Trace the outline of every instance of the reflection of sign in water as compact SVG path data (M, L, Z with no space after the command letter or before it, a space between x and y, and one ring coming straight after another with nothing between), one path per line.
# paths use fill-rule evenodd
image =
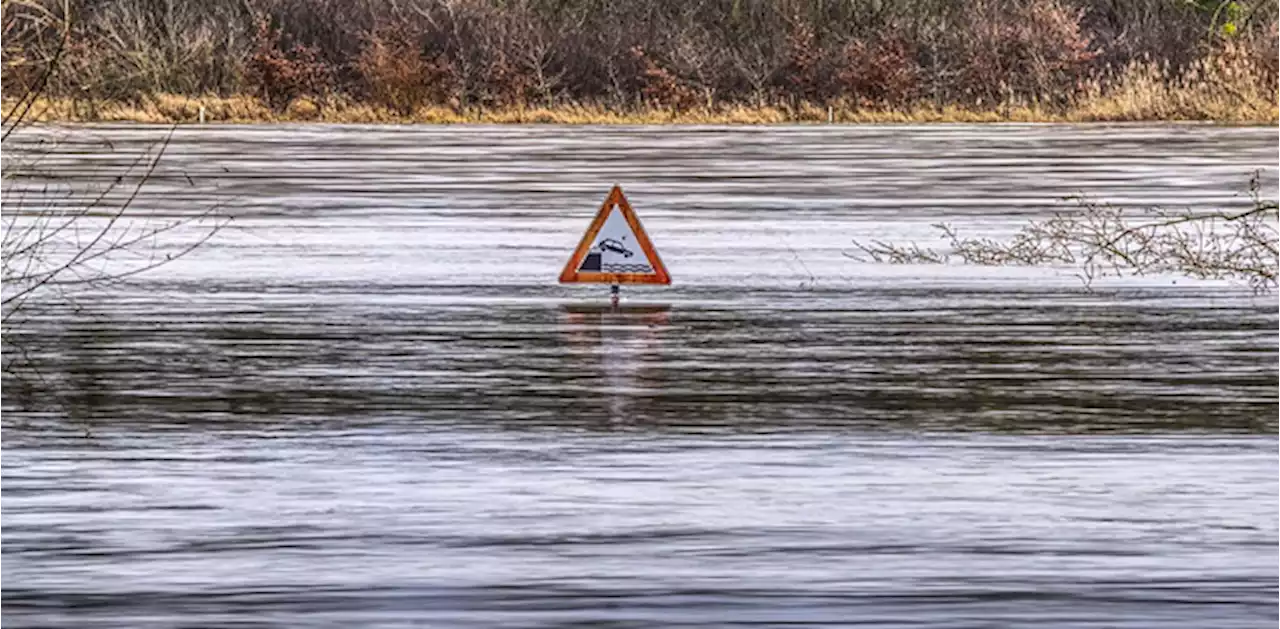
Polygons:
M594 412L605 411L608 421L632 423L645 416L645 404L661 386L654 369L654 357L659 355L664 332L669 326L669 306L655 304L615 308L584 305L565 306L567 317L564 328L568 335L568 346L574 350L575 372L590 379L591 399L603 402L603 408L597 407ZM589 403L571 405L576 412L593 413Z
M581 282L619 284L635 283L670 284L670 277L637 218L619 187L615 185L560 275L560 283L577 283Z

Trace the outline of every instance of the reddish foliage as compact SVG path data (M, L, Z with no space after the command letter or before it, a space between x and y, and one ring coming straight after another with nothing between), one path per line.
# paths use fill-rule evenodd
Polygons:
M283 43L280 29L271 27L269 19L259 15L254 47L246 63L246 80L271 107L281 110L293 99L305 95L317 96L329 92L333 77L332 69L321 58L317 48L296 43L287 47Z
M402 24L391 26L381 25L366 36L366 42L355 65L357 71L363 82L366 93L372 101L407 115L422 104L455 104L459 83L453 67L442 54L428 54L421 40Z
M846 94L855 99L860 106L882 106L897 107L910 104L919 94L922 71L916 57L915 47L900 37L879 38L869 41L855 40L846 45L843 56L844 66L837 75L837 79Z
M808 99L821 99L828 95L830 86L823 50L819 47L813 25L797 16L790 19L786 40L788 55L788 62L784 70L785 82L788 90L798 96Z
M656 63L645 51L642 47L636 46L630 51L634 60L638 62L640 69L641 94L647 102L658 105L672 107L678 110L688 109L697 105L699 99L696 91L687 85L676 76Z
M484 82L487 87L488 101L499 105L522 104L530 101L534 91L534 81L524 67L505 50L498 48L491 51L484 73Z
M1084 11L1065 7L1059 0L1034 0L1009 12L991 3L981 3L968 13L968 21L960 31L966 35L954 44L960 64L955 78L967 100L992 105L1014 94L1036 98L1050 98L1074 93L1088 75L1090 63L1098 53L1090 49L1090 38L1083 34L1079 25Z

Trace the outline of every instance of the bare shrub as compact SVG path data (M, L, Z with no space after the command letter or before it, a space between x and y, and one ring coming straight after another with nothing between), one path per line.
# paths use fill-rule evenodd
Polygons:
M564 79L567 70L562 59L557 58L558 53L553 43L548 42L548 37L541 32L534 35L528 45L520 49L524 51L522 61L532 79L532 87L544 104L550 106L557 100L558 93L565 84Z
M1255 30L1248 32L1242 38L1249 64L1253 68L1261 90L1270 95L1276 95L1280 87L1280 36L1280 22L1277 17L1277 13L1272 12L1268 21Z
M1103 66L1111 68L1121 67L1141 59L1159 59L1176 71L1197 57L1199 44L1205 36L1211 11L1197 6L1198 0L1174 2L1155 0L1134 0L1123 2L1084 2L1079 5L1086 10L1081 17L1081 26L1091 37Z
M536 96L535 81L531 66L527 62L531 33L537 30L534 16L515 10L491 16L484 21L482 40L485 44L480 59L481 75L479 100L485 104L500 105L525 105Z
M766 105L775 91L774 86L787 61L782 52L783 43L775 36L762 34L739 44L733 49L732 62L738 74L746 85L750 101L757 107Z
M0 215L0 323L4 330L4 372L13 372L26 356L18 332L34 305L46 310L78 306L74 293L86 289L104 289L187 255L211 238L228 220L215 204L181 212L143 211L134 203L155 174L173 132L138 155L122 171L70 178L62 171L64 154L94 150L110 153L117 149L107 141L94 148L60 136L54 130L33 126L32 107L57 71L61 53L43 58L37 78L24 84L25 90L4 118L0 152L3 158L0 192L4 207ZM61 12L44 11L42 28L53 28L66 34L72 31L65 3ZM6 34L10 32L9 5L5 4ZM28 63L15 57L5 57L5 64Z
M55 75L55 71L69 46L70 32L66 18L69 8L67 3L40 2L24 0L3 0L0 22L3 43L0 51L7 93L11 95L16 93L23 95L23 102L30 95L42 93Z
M196 94L208 92L229 93L238 87L248 42L245 36L248 17L242 6L220 3L185 3L173 1L117 0L103 3L67 2L67 14L76 17L74 23L68 22L68 41L59 63L60 73L47 87L48 92L89 99L133 100L160 92ZM52 42L23 38L23 54L41 57L49 54ZM51 2L31 1L28 5L49 7ZM22 14L22 10L11 11L7 2L6 13Z
M882 242L854 243L863 255L876 262L941 264L956 261L968 264L1002 266L1074 265L1087 288L1098 277L1171 273L1202 279L1219 279L1239 282L1260 293L1276 290L1278 261L1277 202L1260 197L1260 174L1254 174L1249 190L1252 207L1244 211L1198 213L1193 211L1152 208L1134 211L1081 199L1079 211L1058 213L1046 220L1029 223L1007 241L961 236L951 225L935 225L948 244L945 252L911 243L904 245Z
M1272 23L1267 26L1265 30L1249 38L1249 46L1259 66L1265 73L1272 87L1280 88L1280 23Z
M250 32L256 36L259 19L266 18L272 28L276 29L284 52L294 46L310 49L317 61L326 65L334 81L345 86L358 79L350 65L358 57L364 43L364 35L375 28L380 21L399 22L411 13L405 5L418 6L420 0L403 3L399 0L209 0L215 2L240 2L249 7L253 17Z

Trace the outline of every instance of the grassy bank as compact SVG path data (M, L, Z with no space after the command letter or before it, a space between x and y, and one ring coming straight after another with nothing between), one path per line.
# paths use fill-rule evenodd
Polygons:
M185 3L129 0L17 0L4 3L4 83L7 108L27 94L39 94L35 117L43 120L193 122L203 107L208 122L308 121L458 123L712 123L843 122L1200 120L1228 123L1274 123L1277 118L1277 0L848 0L640 0L610 4L592 0L211 0Z
M365 104L300 100L283 112L276 112L254 97L190 97L161 94L140 103L99 103L91 105L66 99L39 99L30 119L42 122L90 122L197 123L204 107L206 123L267 123L302 122L418 124L561 124L576 125L679 124L724 124L737 125L835 122L842 124L1048 122L1200 121L1241 125L1266 125L1278 122L1277 108L1273 103L1225 104L1216 107L1175 110L1120 100L1104 100L1086 107L1064 111L1049 111L1035 107L1013 106L983 111L952 106L937 108L923 106L906 110L877 110L803 104L795 108L739 106L681 111L654 107L641 109L616 110L601 106L571 105L458 110L438 107L422 107L408 114ZM5 116L12 108L13 102L4 102Z
M895 108L876 108L840 100L824 104L807 102L794 105L719 105L682 109L654 104L638 107L613 107L602 104L561 103L550 106L523 105L458 107L420 105L408 110L340 97L296 97L279 109L258 96L189 96L173 94L149 95L127 102L41 96L32 106L29 119L48 122L194 123L203 118L206 123L254 123L287 122L456 124L469 123L504 124L770 124L793 123L916 123L1201 121L1229 124L1275 124L1280 118L1276 100L1260 90L1249 91L1198 76L1171 81L1152 65L1133 65L1111 86L1095 85L1066 106L1044 106L1036 103L1008 102L989 107L921 103ZM3 100L3 115L8 116L18 101Z

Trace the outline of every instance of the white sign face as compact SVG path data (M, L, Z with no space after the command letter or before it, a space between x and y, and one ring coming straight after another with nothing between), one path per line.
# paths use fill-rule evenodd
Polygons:
M654 269L648 262L635 235L619 207L615 206L611 210L578 269L579 272L626 273L653 273Z

